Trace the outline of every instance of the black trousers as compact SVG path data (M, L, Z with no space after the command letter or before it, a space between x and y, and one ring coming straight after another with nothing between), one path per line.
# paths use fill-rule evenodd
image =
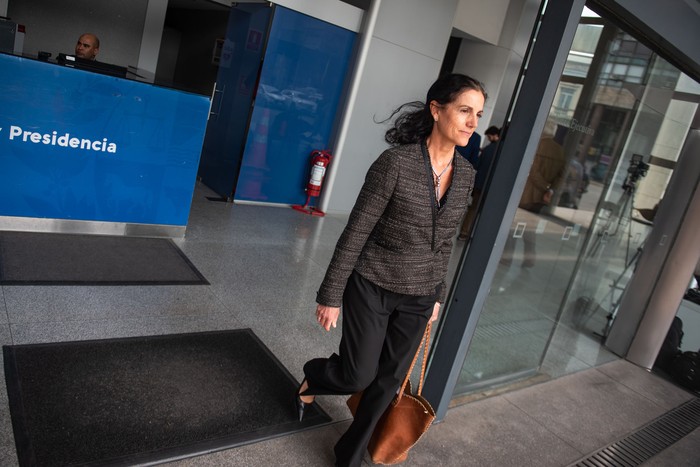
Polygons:
M306 395L346 395L365 390L351 425L335 446L336 466L360 466L370 438L376 424L396 393L406 374L420 342L437 299L437 292L429 296L412 296L391 292L376 285L353 272L348 281L343 299L342 337L338 354L311 360L305 364L304 370L309 386Z

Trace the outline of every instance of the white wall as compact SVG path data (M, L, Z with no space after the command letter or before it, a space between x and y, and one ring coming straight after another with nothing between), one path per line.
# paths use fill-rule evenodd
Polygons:
M93 32L99 37L101 44L98 59L104 62L125 66L137 66L147 4L147 0L121 0L117 2L86 0L72 0L68 2L60 2L53 0L9 0L8 14L15 22L26 25L24 54L36 56L39 50L50 52L54 58L60 53L73 53L77 39L83 32Z
M467 38L463 39L454 67L455 72L463 73L473 77L484 83L489 96L485 104L484 115L477 130L481 135L491 125L502 126L513 94L515 85L534 24L539 6L539 0L509 0L506 9L491 10L491 20L497 21L502 25L501 34L493 44ZM470 10L478 10L479 0L460 0L460 8ZM473 35L473 30L463 30L466 34ZM497 13L502 15L499 19Z
M518 60L509 49L493 45L470 41L463 39L454 67L454 72L463 73L472 77L482 82L487 90L488 98L484 107L484 116L481 120L477 132L483 136L483 132L492 124L500 127L504 120L506 108L497 108L496 105L499 101L499 96L503 80L514 71L517 77L518 66L514 66L509 71L508 64L517 64Z
M382 0L364 71L360 79L358 94L350 119L348 132L340 157L331 164L331 170L338 171L327 200L327 212L346 213L351 210L364 179L364 175L371 164L388 145L384 141L384 134L388 128L386 124L377 124L374 120L385 120L395 108L404 103L417 100L424 101L429 86L437 78L451 32L451 27L458 0L438 0L427 2L420 0Z
M4 16L7 17L8 1L10 0L0 0L0 16Z
M506 15L511 0L491 0L487 1L479 0L460 0L458 6L453 23L453 27L458 30L466 33L473 37L494 45L498 44Z

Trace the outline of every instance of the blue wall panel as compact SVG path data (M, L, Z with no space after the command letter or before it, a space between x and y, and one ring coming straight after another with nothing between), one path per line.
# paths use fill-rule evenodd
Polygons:
M303 204L307 198L304 189L309 176L311 151L327 149L355 40L355 33L291 10L277 6L275 10L244 153L240 174L235 195L235 199L287 204Z
M209 102L206 97L22 58L0 54L0 216L10 216L171 225L183 226L187 223L205 127Z

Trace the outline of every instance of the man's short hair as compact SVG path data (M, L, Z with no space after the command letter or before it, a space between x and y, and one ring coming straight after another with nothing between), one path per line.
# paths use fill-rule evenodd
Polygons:
M100 44L99 38L94 34L92 33L84 33L79 36L79 39L83 38L85 36L89 36L93 38L95 43L95 48L99 48Z
M494 126L490 126L485 132L485 135L499 135L500 137L500 130L498 127Z

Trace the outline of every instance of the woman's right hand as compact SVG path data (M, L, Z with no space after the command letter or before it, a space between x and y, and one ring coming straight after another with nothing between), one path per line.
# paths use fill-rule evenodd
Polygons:
M332 307L318 304L316 310L316 316L319 323L326 331L330 331L331 325L334 329L337 325L337 321L340 313L340 307Z

